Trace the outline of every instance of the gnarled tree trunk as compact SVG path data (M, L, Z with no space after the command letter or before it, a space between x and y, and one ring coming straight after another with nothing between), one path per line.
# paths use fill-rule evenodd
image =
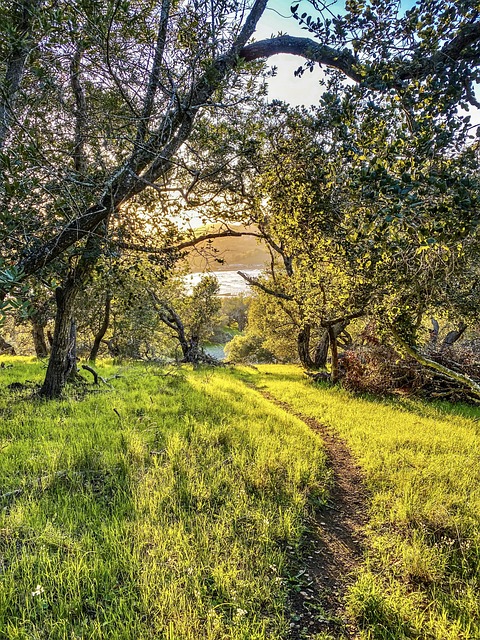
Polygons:
M325 330L323 334L317 344L315 349L314 358L314 362L315 368L320 369L325 369L327 361L330 339L328 330Z
M308 369L312 369L316 368L315 363L312 358L310 354L310 349L311 329L310 325L306 324L300 330L297 335L297 345L298 355L301 363L304 367Z
M56 398L60 396L69 376L76 371L76 328L74 316L74 302L80 287L74 278L69 278L63 287L57 287L55 294L57 307L54 332L51 353L44 382L40 391L41 396L48 399Z
M98 352L101 343L109 326L110 320L110 315L111 301L112 297L111 293L107 293L106 296L104 312L104 317L100 328L95 337L94 342L89 357L89 361L95 362Z
M181 340L179 336L180 345L182 350L182 356L183 354L182 362L186 363L197 364L205 361L206 359L205 354L200 346L199 340L196 336L190 337L192 338Z
M329 341L330 341L331 359L331 367L330 380L332 384L336 384L339 379L338 349L337 341L338 333L334 330L337 325L328 327Z

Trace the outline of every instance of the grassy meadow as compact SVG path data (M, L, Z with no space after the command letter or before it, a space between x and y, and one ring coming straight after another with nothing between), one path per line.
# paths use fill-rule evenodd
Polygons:
M368 532L368 554L356 583L347 596L349 612L363 628L362 639L383 639L424 638L440 640L480 639L480 409L463 405L453 406L446 403L434 405L411 399L381 399L355 396L341 389L312 384L304 378L298 368L277 365L260 367L256 373L249 369L236 373L240 379L247 380L290 405L299 413L317 419L342 436L365 473L367 485L371 493L371 516Z
M13 367L0 370L0 639L35 639L286 640L290 637L289 590L293 588L292 561L306 527L309 512L327 499L330 476L320 438L297 418L263 398L251 385L289 403L295 411L323 422L343 437L363 470L371 497L367 556L347 597L349 616L358 623L362 640L417 638L441 640L480 639L480 409L427 404L406 399L385 400L354 396L344 391L311 384L297 367L280 365L232 369L167 370L147 365L99 366L101 376L122 376L88 393L53 402L36 401L28 389L6 389L11 382L39 381L44 373L43 365L29 358L0 358Z
M6 383L41 379L43 367L27 359L14 359L14 368L1 370L0 559L0 637L12 639L200 639L227 638L249 640L287 637L287 545L295 548L301 537L308 500L323 499L328 476L321 444L302 422L287 415L230 376L206 370L167 374L153 367L101 368L103 376L117 371L122 377L113 381L115 389L50 403L30 399L31 392L5 390Z

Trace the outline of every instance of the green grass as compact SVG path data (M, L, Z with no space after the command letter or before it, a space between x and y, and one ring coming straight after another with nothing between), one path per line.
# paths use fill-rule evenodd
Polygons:
M434 405L412 400L385 400L355 396L339 388L322 387L304 379L298 368L283 366L262 366L256 371L246 368L236 373L239 380L247 380L291 405L296 410L329 426L344 438L363 470L371 493L371 516L368 533L368 556L355 584L348 594L348 610L363 628L361 637L367 639L389 639L418 638L442 640L479 639L480 632L480 409L466 406Z
M102 375L121 374L112 391L104 387L91 394L48 403L33 399L29 390L7 391L8 383L41 380L44 366L29 358L0 359L15 365L0 372L0 638L19 639L286 640L289 636L288 590L292 588L292 555L288 548L299 549L307 515L313 504L325 499L329 477L320 440L300 421L270 403L244 382L252 383L340 433L364 471L371 498L367 556L347 597L348 614L360 624L362 639L474 640L480 638L480 410L468 406L433 405L408 399L388 400L355 396L338 388L326 388L304 379L299 368L275 365L233 370L183 369L169 376L157 367L101 365Z
M288 545L295 547L300 543L309 502L324 498L328 478L321 442L303 423L271 405L225 371L187 370L166 377L155 367L124 367L113 391L103 388L80 399L72 397L49 403L33 399L29 390L11 391L5 388L8 383L41 380L44 366L26 358L0 359L15 366L0 371L0 637L8 639L133 639L214 639L253 640L286 638L288 634ZM103 366L100 373L107 376L119 368Z

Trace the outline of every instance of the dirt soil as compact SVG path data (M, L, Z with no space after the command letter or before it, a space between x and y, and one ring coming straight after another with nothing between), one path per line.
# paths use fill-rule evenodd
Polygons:
M364 553L365 537L363 532L368 520L369 498L363 475L343 440L330 428L309 417L300 414L289 405L279 400L266 391L255 387L265 398L306 423L311 429L319 434L324 444L328 465L333 476L327 504L319 508L311 519L308 533L303 539L301 559L295 563L298 572L294 579L290 604L292 615L290 626L292 640L313 638L317 634L323 633L334 639L357 638L359 630L345 615L345 594L354 577L355 571L361 563Z

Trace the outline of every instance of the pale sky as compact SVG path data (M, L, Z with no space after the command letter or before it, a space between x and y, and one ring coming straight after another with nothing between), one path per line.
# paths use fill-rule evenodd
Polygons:
M287 102L294 106L302 105L309 106L318 103L322 89L318 83L322 76L322 72L319 66L315 66L314 70L311 74L308 70L303 77L294 77L294 71L302 65L303 59L297 56L289 55L278 55L271 58L269 66L277 67L277 76L268 79L269 95L270 100L277 99ZM290 6L295 3L289 0L270 0L269 4L257 27L255 34L255 40L261 40L276 35L280 32L303 37L310 37L309 33L301 28L298 23L291 15ZM309 9L306 4L305 10Z

